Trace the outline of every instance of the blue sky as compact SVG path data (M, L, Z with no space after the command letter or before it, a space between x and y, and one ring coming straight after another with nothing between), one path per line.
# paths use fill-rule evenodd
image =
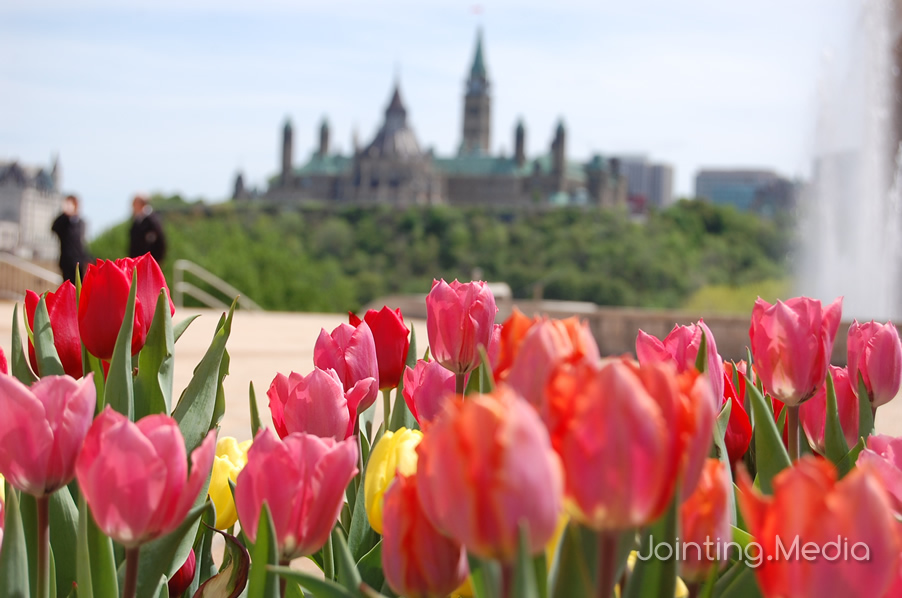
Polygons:
M278 169L280 125L288 115L295 126L295 162L301 162L314 149L319 122L326 115L332 126L333 146L348 152L355 128L363 143L371 139L379 124L397 72L410 119L422 146L453 154L460 140L463 82L473 55L476 27L484 29L486 62L493 85L492 147L510 153L516 119L524 118L529 155L547 152L557 119L566 121L568 155L576 160L593 154L640 153L675 166L677 193L692 193L695 172L702 166L770 167L790 176L805 176L809 170L818 85L827 55L842 54L855 0L653 0L429 2L415 1L345 2L118 0L3 0L0 11L0 158L47 164L54 153L60 153L65 188L81 195L91 234L127 217L131 195L138 191L179 192L188 197L221 200L230 194L235 172L241 168L248 184L261 186Z

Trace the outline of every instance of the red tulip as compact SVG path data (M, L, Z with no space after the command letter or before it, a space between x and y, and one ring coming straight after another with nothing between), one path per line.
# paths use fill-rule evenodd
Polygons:
M235 492L235 503L242 529L251 542L255 542L263 502L268 505L274 523L281 559L289 560L315 553L325 544L341 510L347 485L357 473L357 444L353 437L340 442L303 433L293 433L281 441L268 428L259 432L248 452L247 464L238 475Z
M759 564L754 570L761 592L766 597L820 598L826 596L882 596L894 579L899 566L900 544L896 522L885 491L877 479L864 471L855 469L838 482L835 467L827 461L808 456L778 474L773 481L773 496L763 496L756 490L744 469L739 470L738 484L741 491L738 497L744 519L760 550L756 560Z
M746 453L750 444L753 432L749 417L743 406L742 395L737 391L730 375L725 370L724 375L724 391L723 406L729 401L731 405L730 415L724 441L728 455L730 464L734 466Z
M867 446L859 455L857 462L858 468L867 469L881 480L890 497L892 506L896 513L902 516L902 438L896 438L880 434L868 436Z
M76 379L81 378L83 374L82 357L82 346L78 326L78 309L75 286L68 280L63 282L55 292L47 292L44 297L49 316L55 346L64 370L66 374ZM31 290L27 290L25 297L25 307L27 320L30 328L34 329L34 316L40 297ZM33 343L29 337L29 357L33 370L38 373L38 364Z
M423 510L435 527L481 557L511 562L517 555L519 527L522 521L528 524L530 553L534 554L542 550L554 533L561 508L563 482L559 460L551 447L547 432L534 409L502 384L492 395L469 395L466 400L448 402L446 409L429 427L418 447L417 485Z
M212 430L199 447L192 452L190 474L183 436L175 420L164 414L149 415L134 423L108 406L95 419L88 433L76 464L76 473L80 488L100 529L107 535L127 547L134 547L171 532L181 524L209 477L215 454L216 433Z
M78 325L82 341L91 354L103 360L111 359L117 337L123 321L133 273L137 270L137 282L134 324L132 338L132 355L137 354L143 346L152 321L159 292L164 288L169 295L168 287L158 264L147 254L139 258L125 258L114 261L98 260L97 264L89 265L82 288L78 306ZM170 312L174 315L174 307L170 299Z
M850 448L858 442L858 427L859 423L858 410L858 402L851 385L847 369L830 365L829 370L832 375L838 409L839 421L847 444ZM800 422L810 444L822 455L826 454L825 442L826 406L826 384L821 386L812 398L801 405L800 410Z
M898 394L902 383L902 345L897 328L891 323L881 324L871 321L860 325L855 319L849 329L847 346L848 368L851 385L857 397L859 373L863 380L872 408L876 408L889 402Z
M418 360L414 369L406 368L404 373L402 394L409 409L418 423L422 424L433 420L439 415L445 402L453 398L455 390L455 381L454 374L435 361Z
M0 346L0 374L8 374L8 364L7 359L3 350Z
M192 547L185 562L173 576L168 581L168 593L170 597L175 598L182 595L190 586L195 576L196 568L196 556Z
M426 298L427 316L427 331L433 358L455 374L465 374L477 368L480 362L478 348L481 344L488 351L494 331L494 320L497 310L494 298L486 283L482 282L461 283L456 280L449 285L444 280L433 282L432 289Z
M281 439L294 432L304 432L325 438L331 437L337 440L343 440L351 435L356 421L359 401L370 392L376 381L371 378L360 381L346 393L337 374L331 369L324 371L316 367L311 373L305 376L292 372L289 377L277 373L267 393L274 426Z
M680 421L678 426L682 437L681 441L684 447L681 465L681 495L684 500L690 496L696 485L711 449L715 419L722 402L715 398L712 392L708 376L701 374L694 368L681 373L676 377L680 392L678 405Z
M379 311L369 309L362 320L353 313L349 313L350 324L357 328L364 320L371 329L375 344L378 367L379 390L396 388L400 381L406 362L409 346L409 330L403 321L403 317L400 309L392 310L385 306Z
M47 376L27 387L12 376L0 373L0 469L0 473L17 489L37 497L52 493L69 483L74 478L76 460L94 416L96 397L92 375L79 382L68 376Z
M758 297L753 309L750 329L751 351L754 358L756 371L771 395L787 405L796 406L813 396L824 381L841 315L842 298L838 299L824 309L820 301L802 297L771 305Z
M724 396L723 379L723 360L718 353L714 336L702 319L696 324L685 326L676 325L663 341L640 330L636 342L636 351L639 363L643 365L652 362L671 363L679 373L694 368L701 345L702 336L706 336L706 372L716 399L720 402Z
M546 411L545 386L553 369L561 362L585 359L593 363L600 361L599 350L586 322L580 322L578 318L572 317L562 320L542 319L534 324L524 336L516 356L504 379L514 390L542 413Z
M713 412L713 405L707 406L702 403L713 400L706 379L693 370L691 379L679 380L673 368L667 364L653 363L640 367L621 360L613 360L600 367L584 362L560 365L548 382L549 414L548 424L553 446L563 461L568 507L575 520L596 530L623 530L644 525L656 519L672 500L677 481L683 471L688 494L694 489L711 440L711 416L694 410Z
M386 580L396 593L411 598L428 598L448 595L465 581L469 573L466 551L461 544L439 532L427 518L420 503L416 480L413 476L398 475L385 494L383 506L382 564Z
M680 507L680 538L686 549L681 555L680 566L680 577L689 581L704 581L713 565L722 566L727 560L729 544L732 540L730 517L730 504L732 500L732 484L722 463L716 459L707 459L696 489Z
M356 385L363 383L368 389L357 405L357 414L362 413L374 403L378 394L378 381L379 373L376 349L372 332L368 324L364 322L356 327L346 324L341 324L330 334L323 329L316 341L314 349L314 366L323 370L333 369L341 380L345 391L351 391Z
M503 379L512 365L519 351L521 343L533 324L539 321L539 317L533 318L527 317L515 306L507 320L502 324L499 336L499 347L497 365L494 369L495 378L497 382Z

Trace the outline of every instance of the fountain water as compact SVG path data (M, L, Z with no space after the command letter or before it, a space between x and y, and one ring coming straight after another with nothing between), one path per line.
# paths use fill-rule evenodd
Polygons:
M854 27L849 54L828 59L819 92L820 106L815 133L815 164L811 183L803 194L800 207L800 250L796 265L797 293L829 302L840 295L844 296L844 319L898 319L902 312L902 296L899 282L902 277L902 156L896 159L898 139L896 115L894 111L898 67L894 59L901 18L893 0L866 0L860 3L861 13Z

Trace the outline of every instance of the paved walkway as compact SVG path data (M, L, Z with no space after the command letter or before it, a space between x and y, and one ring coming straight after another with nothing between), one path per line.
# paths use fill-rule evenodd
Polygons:
M275 375L280 372L286 374L292 371L306 374L313 369L312 359L314 343L321 329L325 328L330 331L339 324L348 320L340 314L320 314L237 311L234 318L232 333L227 345L231 358L229 375L225 381L227 408L220 435L230 435L242 440L250 437L250 422L248 398L249 383L253 382L256 392L261 420L271 427L266 391ZM199 310L183 309L176 313L174 320L178 321L192 314L200 314L176 345L175 395L180 394L190 380L194 368L200 361L211 341L220 312L213 310ZM878 431L896 436L902 436L902 397L878 410ZM0 345L8 354L10 346L13 302L0 302ZM425 320L412 320L418 339L418 352L422 353L426 345ZM376 424L381 421L381 409L376 409ZM24 324L19 328L24 337Z

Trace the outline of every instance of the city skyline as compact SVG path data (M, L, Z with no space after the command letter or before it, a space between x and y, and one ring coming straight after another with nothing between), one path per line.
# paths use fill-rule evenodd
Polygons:
M826 51L840 52L849 2L841 0L726 6L707 0L674 4L647 0L631 4L562 2L554 5L484 2L476 15L470 3L362 5L347 2L324 6L267 1L250 9L236 2L136 3L126 10L106 0L79 3L77 8L54 0L28 3L15 0L0 7L0 50L14 59L0 66L0 113L13 116L0 123L0 159L17 158L27 164L49 164L53 153L60 153L64 188L81 194L92 235L127 216L131 193L157 191L216 200L229 197L236 170L243 171L246 185L261 187L277 171L281 125L287 115L294 123L296 164L302 163L316 149L319 124L325 116L331 122L333 147L348 154L354 129L363 142L376 131L395 79L399 78L412 125L422 145L444 155L455 154L460 143L461 101L478 27L483 29L486 65L493 84L492 152L513 153L513 129L521 117L526 127L527 156L546 155L558 119L567 123L569 156L639 154L675 166L675 196L692 194L695 172L704 167L770 168L790 177L808 173L819 74Z

